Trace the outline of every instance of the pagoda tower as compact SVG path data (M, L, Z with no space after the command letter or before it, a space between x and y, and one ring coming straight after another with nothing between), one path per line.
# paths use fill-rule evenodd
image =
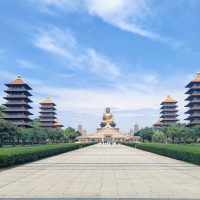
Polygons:
M63 127L64 127L59 121L55 121L54 126L55 124L55 128L60 129Z
M39 120L41 129L42 128L53 128L57 127L55 125L56 120L55 122L56 116L55 118L56 113L55 112L56 108L55 107L56 105L48 96L45 100L40 103L40 109L41 109L39 113L40 113Z
M185 87L190 89L184 94L188 94L190 96L185 100L190 102L184 107L188 107L190 109L184 114L189 114L189 117L184 120L188 120L189 122L188 126L196 125L200 125L200 73L197 73L197 74L196 78L189 83L189 84Z
M28 104L32 102L29 98L31 96L33 96L28 91L33 89L25 83L21 78L21 76L17 76L17 79L9 83L5 84L8 88L3 92L7 93L7 96L3 98L7 100L8 101L4 104L2 105L6 106L6 110L2 111L5 113L5 116L2 118L8 122L12 123L13 125L25 127L31 127L29 124L30 121L33 121L28 116L33 114L28 110L33 108Z
M168 126L174 124L179 121L177 118L179 115L176 113L178 112L177 107L178 107L177 105L177 101L170 97L171 96L166 96L168 97L160 104L162 105L161 110L162 110L161 113L162 114L161 117L161 122L163 126Z

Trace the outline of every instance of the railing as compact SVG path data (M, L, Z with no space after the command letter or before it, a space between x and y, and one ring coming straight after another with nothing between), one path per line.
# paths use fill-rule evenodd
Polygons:
M39 119L40 122L50 122L54 123L56 121L53 119Z
M16 119L19 118L28 118L30 116L26 115L7 115L3 118L9 118L7 119L11 118L15 119L14 118Z
M175 104L162 104L162 107L177 107L177 105Z
M200 89L200 86L192 86L191 89Z
M28 122L22 121L24 122L12 122L11 120L11 123L17 126L21 126L19 125L24 126L29 125Z
M9 108L4 111L12 111L10 112L14 111L18 112L19 110L19 112L23 111L27 111L29 110L23 107L18 107L20 108Z
M191 113L190 117L200 117L200 114L194 114L196 113L192 114Z
M198 99L195 100L191 100L190 103L200 103L200 100L196 100Z
M40 106L40 109L47 108L55 109L56 108L52 105L47 105L45 106Z
M197 121L191 121L190 124L200 124L200 120L195 120Z
M46 117L55 118L55 116L53 115L40 115L39 118L45 118Z
M163 116L179 116L176 114L167 114L163 113Z
M56 126L52 123L42 123L41 122L40 127L54 127Z
M55 110L52 110L48 109L50 110L41 110L40 113L49 113L50 112L55 113Z
M190 94L191 95L195 95L200 96L200 93L199 92L195 92Z
M14 92L17 91L15 92L20 91L27 91L29 90L23 87L21 88L9 88L4 91L12 91Z
M4 104L7 105L5 104L12 105L17 104L15 105L20 104L28 104L28 102L24 101L8 101Z
M23 94L24 95L7 95L6 98L28 98L28 96Z
M162 112L178 112L178 110L174 109L163 109Z
M191 107L190 110L200 110L200 106L198 107Z
M174 118L163 118L162 121L178 121L178 119Z

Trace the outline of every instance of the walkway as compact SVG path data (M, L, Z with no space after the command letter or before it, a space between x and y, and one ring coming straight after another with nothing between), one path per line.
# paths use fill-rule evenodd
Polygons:
M0 198L7 197L17 198L21 197L25 198L32 197L36 198L45 197L57 198L70 197L127 197L131 197L136 199L141 198L167 198L178 199L176 198L200 199L200 167L190 164L161 156L121 145L113 145L115 146L97 144L92 146L35 162L0 172Z

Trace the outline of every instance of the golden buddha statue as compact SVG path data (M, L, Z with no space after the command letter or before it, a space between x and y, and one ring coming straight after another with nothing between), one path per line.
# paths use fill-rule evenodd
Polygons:
M114 121L113 116L110 111L110 108L106 108L105 111L107 111L103 114L103 118L102 121L100 125L102 126L100 127L104 127L108 125L112 127L115 127L116 125Z

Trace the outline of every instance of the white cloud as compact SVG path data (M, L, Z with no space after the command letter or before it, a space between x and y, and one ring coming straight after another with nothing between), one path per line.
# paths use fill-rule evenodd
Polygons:
M60 11L65 12L76 12L80 13L85 12L93 16L96 16L103 20L103 21L124 31L127 31L152 40L166 44L175 49L183 50L184 51L188 49L183 42L172 39L161 35L151 30L152 28L148 26L148 22L155 13L155 6L156 6L152 0L72 0L74 1L66 0L56 0L58 1L50 0L40 0L40 2L34 0L30 0L36 3L40 10L51 14L60 14Z
M32 41L35 46L36 47L61 58L65 60L66 63L68 63L68 67L75 68L75 70L80 69L84 70L88 70L93 73L94 73L100 77L103 73L105 78L109 79L112 77L116 77L120 76L120 67L115 63L111 61L106 56L99 53L95 50L90 48L84 48L79 46L75 38L72 33L68 30L64 31L56 27L50 28L52 29L45 31L40 30L39 33L35 34Z
M95 15L99 17L104 21L117 27L123 30L127 31L152 39L161 39L161 36L152 32L148 30L147 30L139 25L146 16L150 14L150 9L148 3L151 1L143 0L116 0L112 1L102 0L86 0L88 11L91 15Z

